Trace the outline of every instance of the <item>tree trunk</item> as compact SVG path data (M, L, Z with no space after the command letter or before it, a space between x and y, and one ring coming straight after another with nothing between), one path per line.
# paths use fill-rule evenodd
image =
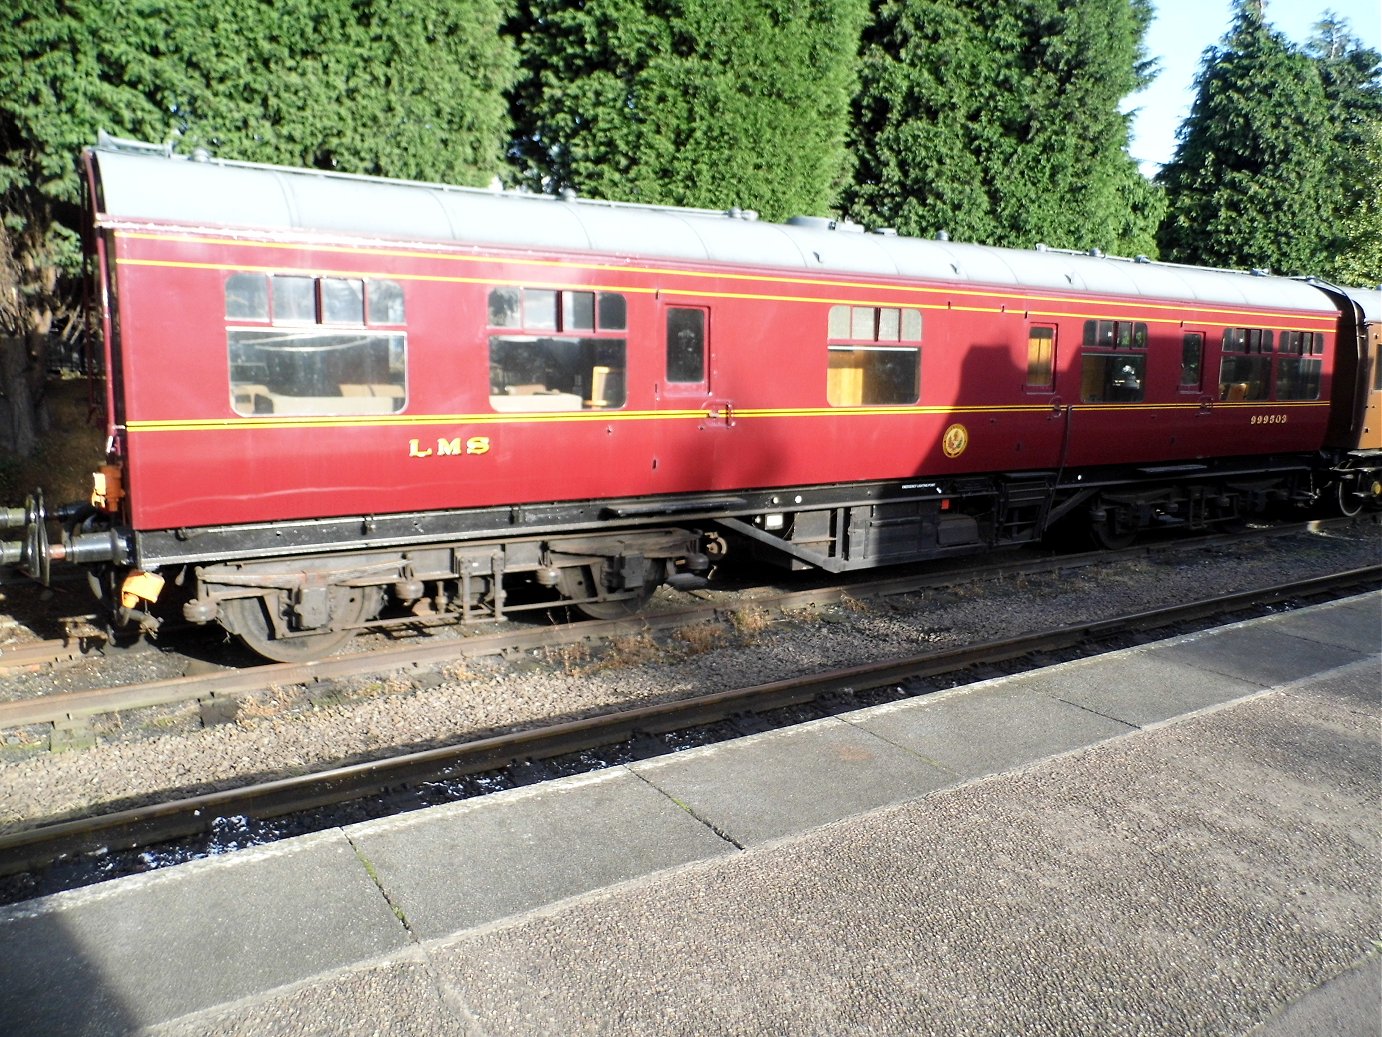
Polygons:
M0 337L0 453L24 459L31 458L37 450L40 430L43 426L41 411L43 404L41 389L43 373L41 365L37 365L27 337L5 335Z

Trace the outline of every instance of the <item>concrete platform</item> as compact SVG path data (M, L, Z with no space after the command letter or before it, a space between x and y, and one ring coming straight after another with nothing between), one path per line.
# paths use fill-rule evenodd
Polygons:
M1166 1034L1357 1035L1382 1033L1379 974L1382 760L1382 595L1370 595L545 785L348 828L0 909L0 1032L8 1034Z

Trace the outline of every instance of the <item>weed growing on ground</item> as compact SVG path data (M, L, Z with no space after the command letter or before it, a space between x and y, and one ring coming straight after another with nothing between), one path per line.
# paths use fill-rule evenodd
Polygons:
M247 696L242 699L234 722L243 729L253 728L258 721L272 719L283 715L293 708L296 696L288 689L276 684L270 684L262 694Z
M618 637L610 642L606 656L607 665L617 667L629 667L643 665L659 661L665 657L665 653L648 631L644 631L637 634Z
M702 654L722 646L726 638L726 631L719 622L705 622L677 629L674 633L676 640L680 641L687 654Z
M543 648L543 655L547 662L568 675L575 675L590 662L592 655L591 645L583 639L572 642Z
M741 638L751 641L767 630L773 619L767 610L753 606L733 610L729 615L729 620L735 631Z
M460 683L469 683L478 679L478 675L471 671L464 661L455 661L444 666L441 670L441 675L445 680Z

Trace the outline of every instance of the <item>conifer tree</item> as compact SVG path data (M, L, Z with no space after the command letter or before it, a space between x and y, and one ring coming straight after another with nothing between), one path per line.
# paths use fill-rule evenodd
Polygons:
M525 183L540 190L574 189L586 195L618 200L756 210L769 220L828 211L847 167L845 139L858 39L867 0L528 0L516 23L525 78L515 93L514 120L519 132L514 149Z
M1330 108L1334 153L1328 166L1336 181L1329 191L1336 202L1320 274L1349 285L1370 286L1382 285L1382 54L1364 46L1350 30L1348 23L1332 13L1325 13L1305 51L1315 61Z
M903 233L926 235L945 230L952 238L1027 247L1034 244L1150 253L1160 210L1158 193L1142 178L1128 152L1128 118L1118 110L1121 100L1151 79L1141 41L1152 12L1147 0L880 0L864 36L853 143L858 159L855 179L845 192L844 207L859 222L892 225Z
M7 26L0 34L0 205L11 255L1 264L0 289L9 295L0 306L0 453L30 454L41 417L29 402L42 385L46 337L70 300L78 259L78 155L101 131L156 142L208 146L219 157L483 185L500 171L510 134L505 91L515 77L514 46L499 31L509 0L419 0L405 4L365 0L9 0Z
M1337 210L1336 179L1329 166L1336 153L1329 104L1316 63L1267 26L1258 0L1237 0L1234 22L1220 46L1207 49L1196 84L1197 92L1189 117L1180 129L1177 151L1158 177L1167 190L1168 211L1159 235L1164 257L1178 261L1220 266L1263 268L1287 275L1317 273L1323 268Z

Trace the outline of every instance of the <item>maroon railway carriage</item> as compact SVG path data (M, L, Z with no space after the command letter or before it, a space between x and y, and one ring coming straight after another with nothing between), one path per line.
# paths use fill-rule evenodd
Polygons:
M303 658L330 651L387 606L481 618L511 612L504 580L532 579L598 616L632 611L664 580L692 585L730 542L790 563L837 571L1033 541L1060 519L1085 522L1108 544L1156 521L1199 526L1237 519L1272 496L1311 496L1323 485L1320 461L1357 445L1359 341L1354 310L1331 293L1298 281L1043 250L1025 252L910 239L813 218L768 225L750 213L693 211L460 189L216 161L107 142L86 154L106 351L110 452L90 508L68 507L65 544L48 546L29 520L26 559L61 557L98 566L115 611L150 624L153 601L178 596L187 619L220 622L270 658Z

